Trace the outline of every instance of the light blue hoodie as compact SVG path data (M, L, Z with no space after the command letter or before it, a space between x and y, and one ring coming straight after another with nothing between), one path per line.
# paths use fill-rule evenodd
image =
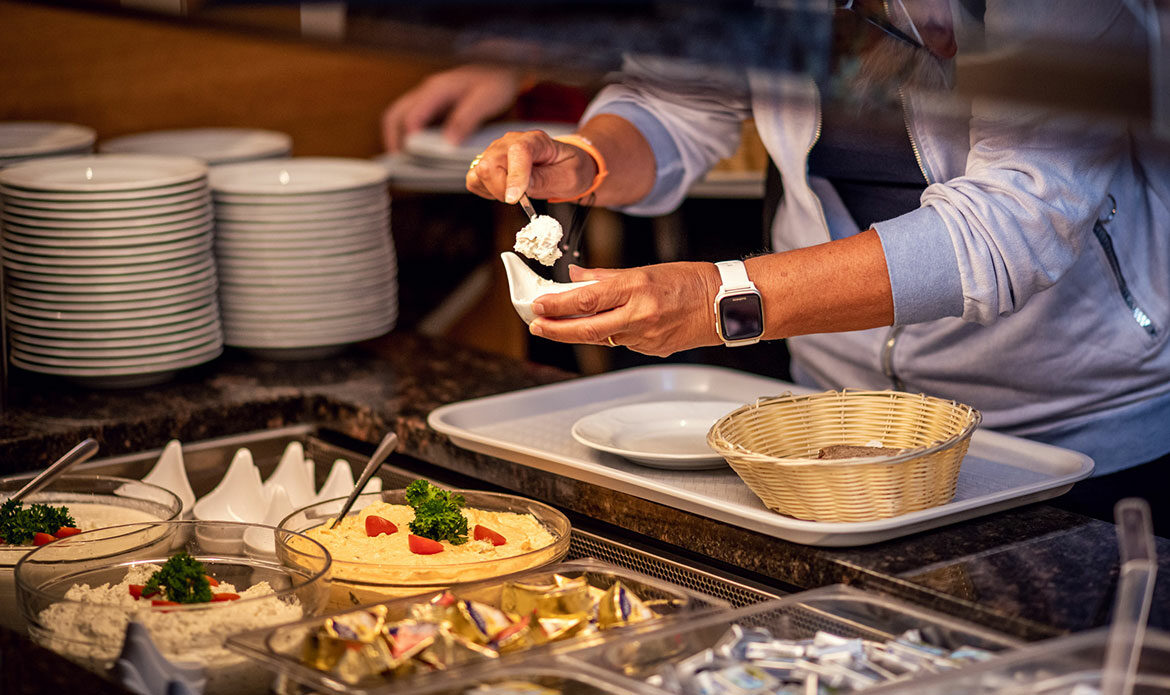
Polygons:
M902 96L907 128L928 185L918 210L894 219L872 222L882 241L894 295L895 325L891 328L790 338L794 376L802 383L821 387L898 388L969 402L984 413L984 426L1081 451L1095 458L1097 475L1152 460L1170 450L1170 144L1143 139L1118 124L1024 105L905 90ZM806 156L820 131L819 95L810 79L752 72L729 79L725 72L633 56L626 61L622 81L603 90L582 119L609 112L630 120L647 137L657 159L657 184L645 199L624 209L631 214L660 215L677 207L689 186L736 147L740 120L751 116L782 177L785 193L773 229L773 249L779 251L819 244L858 231L827 182L808 178ZM1117 0L989 0L984 40L1005 46L1042 36L1091 47L1095 42L1140 41L1143 34ZM959 48L976 33L961 26Z

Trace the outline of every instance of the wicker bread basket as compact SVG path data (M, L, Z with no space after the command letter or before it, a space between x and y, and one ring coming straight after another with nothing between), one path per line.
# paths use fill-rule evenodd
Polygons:
M969 406L932 397L901 392L845 390L808 395L784 395L744 406L720 418L708 432L707 443L724 458L768 508L791 517L826 522L857 522L886 518L947 503L955 494L960 465L982 414ZM876 439L884 447L904 450L896 455L817 460L819 449L835 445L865 446Z

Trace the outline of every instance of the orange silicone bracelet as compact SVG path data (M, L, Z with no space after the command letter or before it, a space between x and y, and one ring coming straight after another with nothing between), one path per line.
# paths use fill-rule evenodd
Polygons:
M584 136L570 134L552 138L555 140L581 148L593 158L597 166L598 171L588 188L581 194L572 198L548 199L548 202L556 203L577 201L595 192L600 186L608 174L608 171L605 160L598 149Z

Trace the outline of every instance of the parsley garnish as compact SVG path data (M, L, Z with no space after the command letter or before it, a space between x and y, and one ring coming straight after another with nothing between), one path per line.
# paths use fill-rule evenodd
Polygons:
M406 488L405 495L406 501L415 510L415 517L409 524L409 529L413 534L436 541L446 540L456 546L467 542L468 524L460 509L465 503L463 495L451 494L421 479L413 482Z
M52 507L42 504L32 504L26 507L19 501L9 500L0 505L0 537L6 544L23 545L31 543L36 532L54 534L64 527L74 527L75 523L66 506Z
M143 588L142 595L149 596L165 590L166 599L179 603L204 603L212 601L212 594L204 565L186 552L181 550L170 558L159 570L153 573Z

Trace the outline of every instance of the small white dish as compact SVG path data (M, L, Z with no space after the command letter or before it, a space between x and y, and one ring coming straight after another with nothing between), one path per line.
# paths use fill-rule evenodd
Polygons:
M6 206L63 212L101 212L115 210L143 210L144 214L151 209L165 207L202 200L208 196L208 188L203 184L185 192L145 198L118 200L82 200L74 201L45 199L21 195L16 189L0 187L0 193Z
M196 499L187 475L180 442L176 440L170 440L167 444L155 465L147 475L142 478L143 482L154 484L173 492L179 497L182 503L181 518L187 519L192 517L192 510Z
M276 494L278 490L286 496L293 508L288 511L310 505L315 495L313 475L313 469L305 465L303 446L300 442L294 441L287 445L275 470L264 482L264 487L270 494ZM265 524L277 525L288 513L272 521L266 516Z
M4 210L14 215L42 220L44 225L53 226L56 221L67 220L71 221L122 220L159 217L182 214L201 209L210 209L211 203L210 196L205 193L196 199L176 204L148 207L116 208L104 210L77 210L24 206L11 199L4 199Z
M735 401L657 401L613 407L584 417L575 422L571 430L572 437L581 444L597 450L618 455L647 466L676 470L696 470L726 466L725 460L707 446L706 436L712 425L721 417L743 404Z
M20 214L12 208L6 208L0 216L6 224L12 224L33 230L46 229L58 231L65 230L120 230L147 227L159 227L172 225L193 226L207 223L212 217L212 209L210 204L200 204L188 207L185 211L169 214L122 219L97 219L93 218L71 219L48 219L41 217L31 217Z
M353 489L355 484L350 464L346 460L336 459L333 464L329 474L315 498L314 503L338 497L347 497Z
M530 268L521 258L511 251L501 252L501 258L504 264L512 303L516 311L526 324L530 324L536 317L532 309L532 302L540 296L565 292L593 284L597 281L590 281L567 283L560 283L545 279Z
M195 520L214 521L234 521L252 523L261 523L269 501L263 487L259 470L255 465L250 450L242 448L235 453L226 473L214 489L195 503L193 510Z
M29 200L52 202L64 202L81 204L92 203L112 203L118 205L128 202L136 204L147 204L162 198L205 192L208 188L207 180L203 177L168 186L135 188L121 191L108 191L86 192L27 189L5 186L0 180L0 192L5 198L14 197Z

